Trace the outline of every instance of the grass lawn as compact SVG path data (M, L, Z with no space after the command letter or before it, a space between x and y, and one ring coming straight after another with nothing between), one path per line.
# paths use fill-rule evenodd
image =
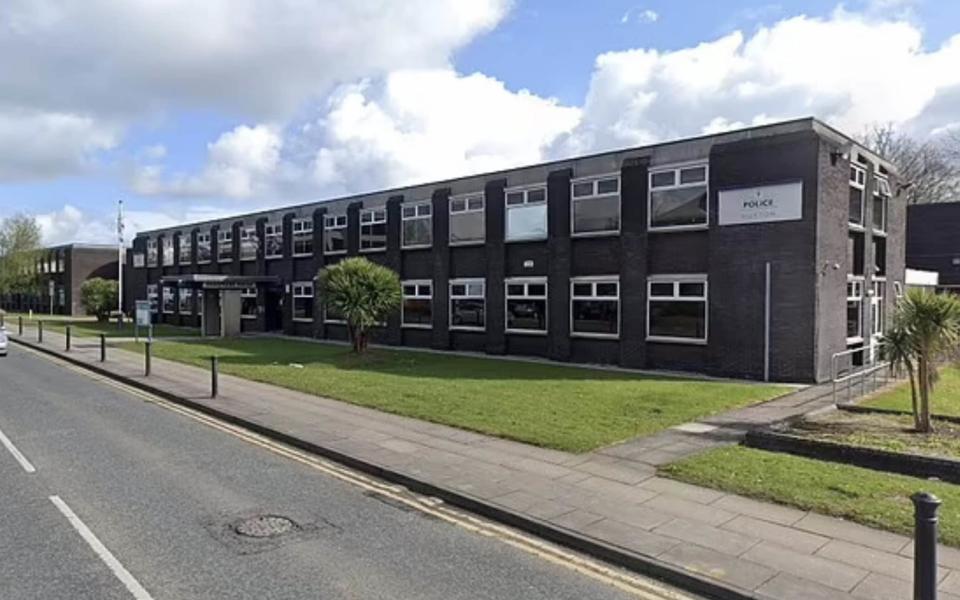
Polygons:
M678 480L839 517L873 527L907 535L913 531L913 508L909 496L920 490L932 492L943 501L940 513L941 542L960 547L960 486L870 470L851 466L736 446L710 451L662 468L661 474Z
M729 409L766 400L789 391L786 387L646 376L568 366L459 356L413 351L374 349L359 357L344 346L261 338L208 341L161 342L154 346L154 356L207 367L212 353L220 356L221 372L390 412L565 451L582 452Z
M960 460L960 424L939 420L934 422L934 432L930 434L921 434L913 431L913 417L908 415L878 414L866 414L839 411L822 416L809 418L788 429L786 433L822 441L852 445L896 452L942 457Z
M54 331L63 332L67 324L72 325L72 335L79 337L97 337L103 332L108 338L125 337L134 338L134 325L132 321L126 320L122 328L118 328L116 321L106 322L98 322L94 320L71 321L63 320L44 324ZM154 338L201 336L198 328L179 327L163 324L155 324L153 328ZM146 337L147 333L146 328L141 327L139 332L141 337Z
M940 379L935 386L931 403L932 413L954 416L960 416L960 363L940 369ZM911 411L910 389L909 384L904 384L896 389L880 395L865 402L864 405L873 407Z

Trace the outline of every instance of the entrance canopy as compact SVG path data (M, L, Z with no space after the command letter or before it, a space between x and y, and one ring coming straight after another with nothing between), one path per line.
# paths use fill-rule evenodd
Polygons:
M185 274L181 275L171 275L160 277L161 286L174 286L208 290L242 290L248 288L260 286L278 286L282 283L279 277L271 276L243 276L216 274Z

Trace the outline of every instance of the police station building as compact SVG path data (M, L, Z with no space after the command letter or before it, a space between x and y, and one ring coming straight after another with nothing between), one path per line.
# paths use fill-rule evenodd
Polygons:
M403 308L374 333L381 344L540 357L569 362L614 364L632 368L680 370L761 380L813 382L830 379L832 354L879 342L904 276L905 211L893 166L814 118L759 127L297 206L138 234L128 255L128 307L137 299L153 300L160 322L202 327L207 336L270 331L342 341L348 335L341 316L326 308L314 283L317 271L348 256L362 256L397 271L402 281Z

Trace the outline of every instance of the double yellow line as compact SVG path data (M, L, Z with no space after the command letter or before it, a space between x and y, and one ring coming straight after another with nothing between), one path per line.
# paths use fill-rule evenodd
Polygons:
M471 532L494 539L551 563L571 570L645 600L695 600L691 597L655 581L613 568L593 559L573 553L553 544L451 507L439 499L416 494L401 486L389 484L327 460L275 441L253 432L89 371L52 356L21 345L20 347L81 375L140 398L271 452L302 464L336 479L378 495Z

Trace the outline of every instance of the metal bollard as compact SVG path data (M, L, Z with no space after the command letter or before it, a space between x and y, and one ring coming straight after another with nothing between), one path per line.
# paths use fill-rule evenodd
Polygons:
M100 362L106 362L106 334L100 334Z
M910 497L915 507L914 600L937 600L937 557L938 519L937 512L942 502L935 496L927 492L920 492Z
M215 355L210 357L211 363L211 398L217 398L218 394L218 366L219 362L218 357Z
M37 332L38 338L38 343L42 343L43 341L43 321L38 321L38 334Z
M152 345L150 341L146 341L144 346L145 372L145 376L149 377L151 373L151 345Z
M22 336L23 334L23 318L22 316L18 316L18 336Z
M4 312L0 312L0 328L3 328L5 325L5 314Z
M68 353L71 349L71 326L66 324L65 329L65 349Z

